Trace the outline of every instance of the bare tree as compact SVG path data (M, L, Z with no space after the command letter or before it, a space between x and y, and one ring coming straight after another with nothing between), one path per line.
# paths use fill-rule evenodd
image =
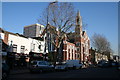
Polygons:
M59 3L54 2L50 3L43 13L43 14L40 20L39 19L40 23L41 23L41 22L45 24L42 24L47 26L45 27L47 27L54 26L56 30L53 30L54 36L55 34L58 40L57 43L52 40L51 39L52 43L53 44L54 44L57 49L57 53L60 54L61 54L60 52L60 48L63 41L64 35L65 37L66 32L68 32L72 29L75 29L73 28L75 25L75 13L74 8L72 4L72 3L61 2ZM49 26L48 25L49 22ZM46 29L47 31L47 28Z
M92 37L92 44L94 47L95 48L101 53L106 52L111 52L112 51L110 46L110 42L107 40L105 36L98 34L95 33Z

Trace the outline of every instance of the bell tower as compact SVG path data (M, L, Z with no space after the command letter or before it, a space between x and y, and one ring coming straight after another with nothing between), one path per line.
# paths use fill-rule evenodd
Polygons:
M75 31L76 35L75 33L76 36L75 41L79 41L82 37L82 19L80 15L80 11L78 11L77 13L76 20L76 24Z
M77 12L76 21L75 34L75 43L77 50L78 55L79 57L78 56L79 60L83 61L82 60L82 43L81 45L82 39L82 19L80 15L80 11Z

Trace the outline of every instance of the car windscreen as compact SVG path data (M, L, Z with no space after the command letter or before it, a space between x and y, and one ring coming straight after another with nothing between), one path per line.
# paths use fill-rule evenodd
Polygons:
M38 63L35 61L31 61L31 65L36 65Z
M43 61L41 61L37 64L42 65L48 65Z
M59 64L55 64L58 65L66 65L66 63L57 63Z

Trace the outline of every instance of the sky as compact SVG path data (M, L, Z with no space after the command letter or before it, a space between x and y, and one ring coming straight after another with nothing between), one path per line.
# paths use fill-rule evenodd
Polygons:
M101 34L103 34L108 40L111 44L111 46L115 54L119 53L118 52L118 3L116 2L72 2L75 8L75 11L80 11L80 15L82 16L83 24L87 24L86 31L91 40L91 36L92 37L94 33ZM24 26L25 26L37 23L37 19L39 19L42 14L42 13L47 6L48 4L48 2L3 2L2 5L2 28L10 32L23 34L23 30Z

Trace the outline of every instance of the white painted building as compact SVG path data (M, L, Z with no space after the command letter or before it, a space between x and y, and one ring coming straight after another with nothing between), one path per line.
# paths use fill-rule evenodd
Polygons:
M39 40L31 38L28 38L22 35L18 34L16 34L2 30L4 31L0 33L0 39L1 39L5 42L6 42L9 47L8 52L13 52L20 53L29 54L30 50L32 52L39 53L43 53L44 55L45 42L43 38L43 40Z

